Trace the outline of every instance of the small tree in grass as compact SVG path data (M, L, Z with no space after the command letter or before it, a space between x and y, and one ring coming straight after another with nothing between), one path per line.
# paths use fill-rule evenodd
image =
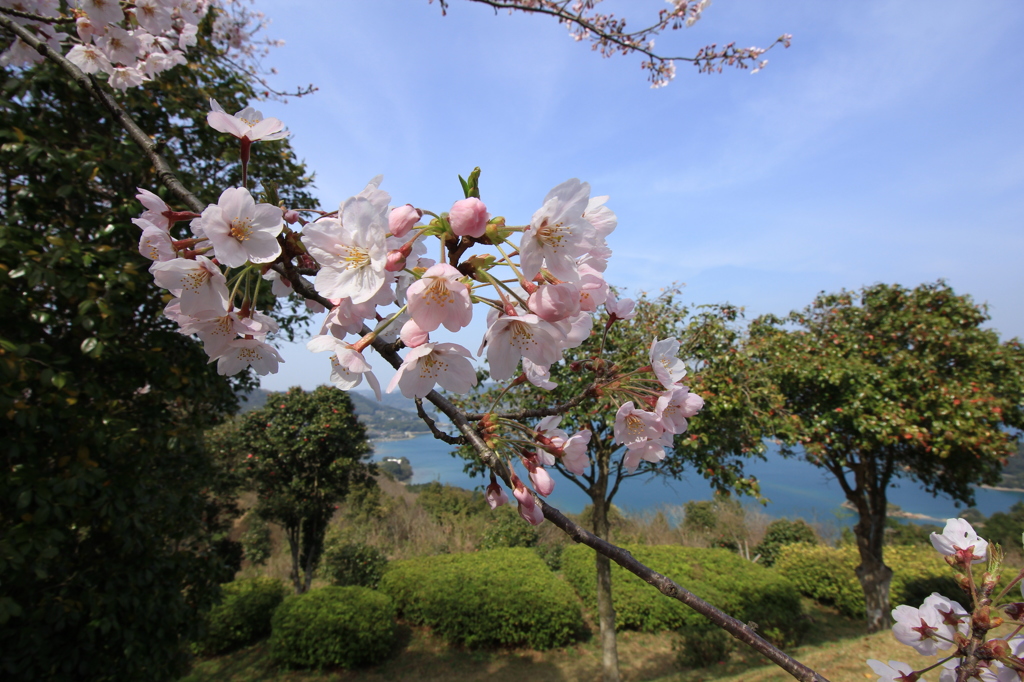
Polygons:
M348 394L331 387L321 386L310 393L296 387L283 394L271 394L263 408L247 413L237 423L235 453L242 458L251 485L259 497L255 512L262 518L279 524L284 528L292 558L291 578L297 593L307 592L322 552L327 525L338 504L355 484L371 483L372 465L365 461L372 451L366 438L364 428L357 420Z

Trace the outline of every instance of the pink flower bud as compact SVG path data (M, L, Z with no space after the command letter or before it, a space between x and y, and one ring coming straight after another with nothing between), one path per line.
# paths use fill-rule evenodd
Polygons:
M507 495L501 486L497 484L496 480L492 479L491 483L486 487L485 497L492 510L509 502Z
M537 466L529 470L529 476L537 493L546 497L553 491L555 484L553 480L543 467Z
M468 236L476 238L482 237L485 233L489 216L485 205L479 198L472 197L455 202L450 211L448 219L454 233L460 236Z
M422 211L409 204L391 209L388 217L390 233L396 237L402 237L409 232L422 216Z
M428 342L429 336L428 332L424 331L413 319L409 319L403 326L400 333L400 338L406 346L413 348Z
M580 292L575 286L569 283L547 284L540 287L529 297L528 302L529 309L539 317L544 320L552 323L561 321L569 317L574 317L580 313Z
M387 253L385 270L389 272L398 272L404 269L406 265L406 255L400 250L393 250Z
M290 224L294 224L299 221L300 218L299 213L293 210L288 210L283 213L283 217L284 221Z

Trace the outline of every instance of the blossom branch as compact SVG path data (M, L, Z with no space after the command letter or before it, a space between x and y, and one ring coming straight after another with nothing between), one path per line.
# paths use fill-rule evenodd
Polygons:
M675 30L693 25L700 17L707 4L706 0L695 2L676 0L674 9L660 11L657 22L637 31L627 32L625 19L593 11L599 0L585 0L573 3L550 0L469 0L495 8L496 13L499 9L551 16L568 27L571 35L577 42L588 38L592 48L604 57L620 54L638 53L648 58L642 64L642 68L649 71L652 87L664 86L675 77L675 62L690 62L702 73L722 72L724 66L746 69L776 45L790 46L792 35L785 34L776 39L768 48L739 48L732 42L720 49L715 43L701 48L695 56L666 56L655 52L653 38L665 30ZM443 15L447 10L449 0L439 0ZM756 64L755 73L764 67L767 60L763 60Z
M417 398L415 401L418 416L428 427L435 439L441 440L450 445L463 445L467 443L466 439L461 436L457 437L453 437L443 432L437 428L436 423L424 410L422 404L422 399Z
M158 179L174 195L194 212L200 213L206 208L206 204L184 187L157 149L155 142L139 126L123 107L89 75L85 74L78 66L40 40L28 30L7 16L0 15L0 26L15 35L43 56L56 64L69 75L72 79L110 112L114 118L153 164Z

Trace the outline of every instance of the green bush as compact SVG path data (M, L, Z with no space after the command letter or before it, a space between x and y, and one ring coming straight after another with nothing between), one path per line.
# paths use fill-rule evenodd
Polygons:
M334 542L326 545L319 569L322 576L336 586L357 586L376 588L384 573L388 563L386 555L378 549L361 543L348 543Z
M791 545L782 548L775 569L784 575L804 594L823 604L833 605L846 616L858 618L865 616L863 592L854 570L860 562L857 547L847 545L832 549L825 546ZM939 592L957 600L962 593L953 580L951 569L931 547L903 546L890 546L885 549L884 560L894 573L890 589L890 599L893 606L904 604L918 607L931 592Z
M550 544L537 544L533 549L548 567L551 571L560 571L562 555L566 546L566 544L552 543Z
M552 573L534 551L528 548L506 548L466 554L442 555L391 562L379 588L392 597L400 614L411 622L429 626L446 641L471 647L492 646L524 646L539 650L562 646L575 640L583 631L583 622L579 603L571 588Z
M724 660L735 647L736 641L732 636L706 619L701 619L701 622L685 625L679 629L680 641L676 648L678 663L685 668L704 668Z
M359 586L339 587L332 586L289 597L278 608L273 617L270 644L270 656L281 665L294 668L322 668L330 666L353 667L378 663L387 657L394 647L395 611L392 600L385 594Z
M772 570L745 560L733 553L722 549L703 549L675 546L636 546L626 547L638 560L668 576L693 593L740 620L757 622L759 634L781 647L797 643L806 627L798 591L782 576ZM681 603L667 598L636 576L612 564L613 599L618 628L655 632L702 625L703 617ZM582 545L567 547L562 556L562 570L567 580L574 586L588 608L596 611L596 577L593 550Z
M767 527L765 535L760 544L756 546L754 550L755 554L760 554L760 563L767 567L773 566L782 547L787 545L801 543L813 545L818 544L818 539L813 529L801 519L793 521L784 518L775 520Z
M195 645L198 652L207 655L214 655L261 639L270 634L272 615L289 591L280 580L264 577L240 580L224 585L222 589L222 602L213 608L207 616L207 635Z
M533 547L538 543L539 533L534 526L524 523L513 506L509 505L504 505L494 510L488 518L488 525L481 538L480 549L484 550L501 548L522 547Z

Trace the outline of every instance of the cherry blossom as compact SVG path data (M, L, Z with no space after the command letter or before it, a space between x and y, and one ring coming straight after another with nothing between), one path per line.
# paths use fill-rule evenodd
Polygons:
M133 64L142 51L140 40L124 29L114 25L109 25L104 36L96 38L96 44L109 58L113 62L126 65Z
M250 365L259 376L278 372L279 363L284 362L278 351L272 346L256 339L240 339L230 340L227 350L217 359L217 372L222 375L235 375Z
M342 342L330 335L319 335L307 342L307 349L313 352L332 352L331 359L332 364L331 381L338 389L349 390L354 388L362 382L364 376L379 401L382 397L379 382L372 372L372 368L361 353L348 344Z
M543 467L538 464L531 458L523 458L522 461L528 471L530 480L533 485L536 492L541 495L547 497L553 490L555 485L554 481Z
M442 325L450 331L454 332L468 325L472 318L472 305L468 286L461 281L462 273L451 265L440 263L429 268L419 280L410 285L406 293L409 313L421 329L428 332L433 331Z
M146 210L142 214L141 218L165 230L169 228L170 222L166 214L170 212L170 210L166 203L156 194L148 190L141 188L136 188L139 193L135 196L143 205Z
M914 648L921 654L928 656L935 655L938 651L950 648L956 630L949 621L962 619L966 621L967 615L962 606L936 593L932 593L925 601L919 609L902 604L892 611L892 616L895 621L893 633L897 640Z
M101 72L111 74L113 67L108 58L98 47L90 45L76 45L67 53L67 59L80 68L86 74L95 74Z
M628 445L623 461L625 468L631 473L636 469L641 460L656 464L666 457L665 448L671 446L671 434L664 434L662 438L667 436L667 440L657 439L644 439Z
M657 415L651 412L635 408L633 401L629 401L620 406L616 414L614 425L614 439L617 444L629 446L650 439L658 438L664 431L661 421Z
M158 0L135 0L135 17L141 27L154 34L161 34L170 31L173 27L173 22L170 11Z
M911 677L914 671L913 667L905 663L891 660L886 664L874 659L870 659L866 662L879 677L879 682L911 682L911 680L919 680L916 676Z
M571 178L550 191L541 208L535 212L530 225L523 234L520 246L522 273L526 279L532 280L544 266L552 275L564 281L577 281L579 277L575 260L587 252L594 235L594 228L582 215L588 204L590 185Z
M656 404L655 413L659 416L666 431L675 434L684 433L688 427L687 419L693 417L702 409L704 402L700 396L690 393L687 386L677 386L670 391L660 396Z
M580 291L572 283L563 283L559 284L549 284L541 286L528 298L528 305L530 310L543 320L550 322L557 322L570 317L576 317L580 312Z
M177 254L170 236L166 229L161 228L144 219L139 218L132 221L143 229L139 244L139 253L146 258L155 261L165 261L175 258Z
M316 290L326 298L338 299L350 297L355 304L368 301L380 292L386 281L386 214L366 197L353 197L345 202L341 211L342 219L324 218L304 227L302 242L321 266L314 283Z
M247 139L251 142L262 140L275 140L282 139L288 136L288 132L283 131L284 125L278 118L264 118L261 112L250 107L246 107L232 116L226 113L216 100L210 98L211 111L207 116L207 123L217 131L229 134L241 139Z
M561 348L566 336L552 325L533 314L512 316L501 316L494 320L485 335L479 354L486 348L492 378L501 381L511 378L521 357L526 357L539 365L548 366L561 358Z
M274 261L281 253L281 247L277 239L284 225L280 208L266 203L256 204L248 190L242 187L226 189L221 195L217 204L208 206L203 212L201 218L201 232L213 244L218 260L229 267L239 267L250 261L254 263L268 263Z
M686 375L687 369L685 363L676 356L681 344L675 339L669 338L659 341L655 339L652 343L649 355L652 368L657 378L665 388L670 390L676 387L677 383Z
M120 22L124 19L124 15L119 0L79 0L78 5L88 16L91 22L96 25L103 26Z
M604 302L606 310L613 320L631 320L636 314L635 307L635 303L632 299L626 298L619 301L613 292L609 291Z
M466 393L477 383L476 372L468 358L472 358L472 353L467 349L455 343L425 343L410 350L388 386L389 393L398 387L406 398L423 398L431 391L436 383L449 390L459 393Z
M948 519L941 535L933 533L929 536L934 547L939 553L947 556L955 555L959 552L966 552L969 548L973 553L972 564L986 560L988 544L984 539L979 538L970 523L963 519L956 519Z
M221 311L227 309L230 297L226 284L226 278L217 266L204 256L198 255L195 260L191 260L180 258L154 263L150 269L158 286L169 290L174 295L181 298L180 310L188 315L196 315L206 311Z
M588 445L593 433L586 429L575 434L565 441L553 436L552 441L563 450L562 463L569 471L577 475L583 475L590 462L588 454Z

